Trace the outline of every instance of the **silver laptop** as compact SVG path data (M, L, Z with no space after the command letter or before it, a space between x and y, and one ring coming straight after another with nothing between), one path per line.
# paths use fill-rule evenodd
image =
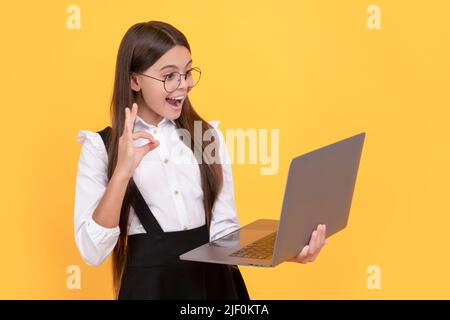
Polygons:
M349 138L342 140L292 159L290 164L281 212L280 220L259 219L214 241L205 244L181 255L179 259L194 261L225 264L267 267L273 267L296 256L309 241L312 233L316 228L318 224L326 224L328 237L345 228L347 224L365 135L364 132Z

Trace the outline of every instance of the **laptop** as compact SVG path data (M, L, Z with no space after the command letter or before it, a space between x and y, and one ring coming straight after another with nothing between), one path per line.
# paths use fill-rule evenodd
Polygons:
M260 219L255 221L218 239L205 244L181 255L179 259L184 260L223 264L268 267L273 267L298 255L303 247L308 244L312 233L319 224L326 224L327 238L346 227L348 220L365 134L364 132L323 147L297 157L291 160L283 200L280 220Z

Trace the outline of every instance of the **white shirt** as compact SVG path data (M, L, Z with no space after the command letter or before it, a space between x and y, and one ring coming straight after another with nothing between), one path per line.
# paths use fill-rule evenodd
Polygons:
M145 155L133 174L133 178L144 199L164 232L185 230L199 227L205 224L205 213L203 205L203 194L198 164L190 148L181 141L176 131L175 122L164 118L157 126L147 124L143 119L137 116L133 131L145 131L150 133L161 143L158 147ZM78 134L77 141L82 144L77 172L74 214L75 238L76 244L84 261L90 265L100 265L109 255L115 246L120 233L120 227L107 228L98 224L92 219L92 215L104 194L107 184L107 169L108 157L102 138L98 133L82 129ZM219 121L211 121L210 123L219 135L219 152L223 173L223 186L213 206L210 233L211 241L240 228L236 213L233 180L229 156L222 132L218 128ZM131 205L128 226L128 235L146 233ZM133 141L135 146L141 146L149 141L141 138Z

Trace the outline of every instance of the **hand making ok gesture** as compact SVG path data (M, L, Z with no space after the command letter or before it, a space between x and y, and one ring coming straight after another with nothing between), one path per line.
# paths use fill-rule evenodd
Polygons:
M116 168L118 174L126 178L131 178L136 168L144 156L159 145L159 141L155 139L150 133L142 131L137 132L133 132L133 128L137 113L138 107L136 103L133 103L131 111L127 106L125 109L125 117L124 130L118 141L118 158ZM140 147L135 147L133 141L139 138L148 139L150 142Z

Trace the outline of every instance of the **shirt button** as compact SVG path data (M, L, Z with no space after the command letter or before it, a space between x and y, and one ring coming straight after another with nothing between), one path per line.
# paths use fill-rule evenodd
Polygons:
M167 164L169 160L166 158L165 160L164 158L164 163Z
M183 226L185 227L182 229L187 230L187 226Z
M153 134L157 134L157 130L155 128L153 131Z
M174 193L176 195L180 194L179 193L178 190L175 190Z

